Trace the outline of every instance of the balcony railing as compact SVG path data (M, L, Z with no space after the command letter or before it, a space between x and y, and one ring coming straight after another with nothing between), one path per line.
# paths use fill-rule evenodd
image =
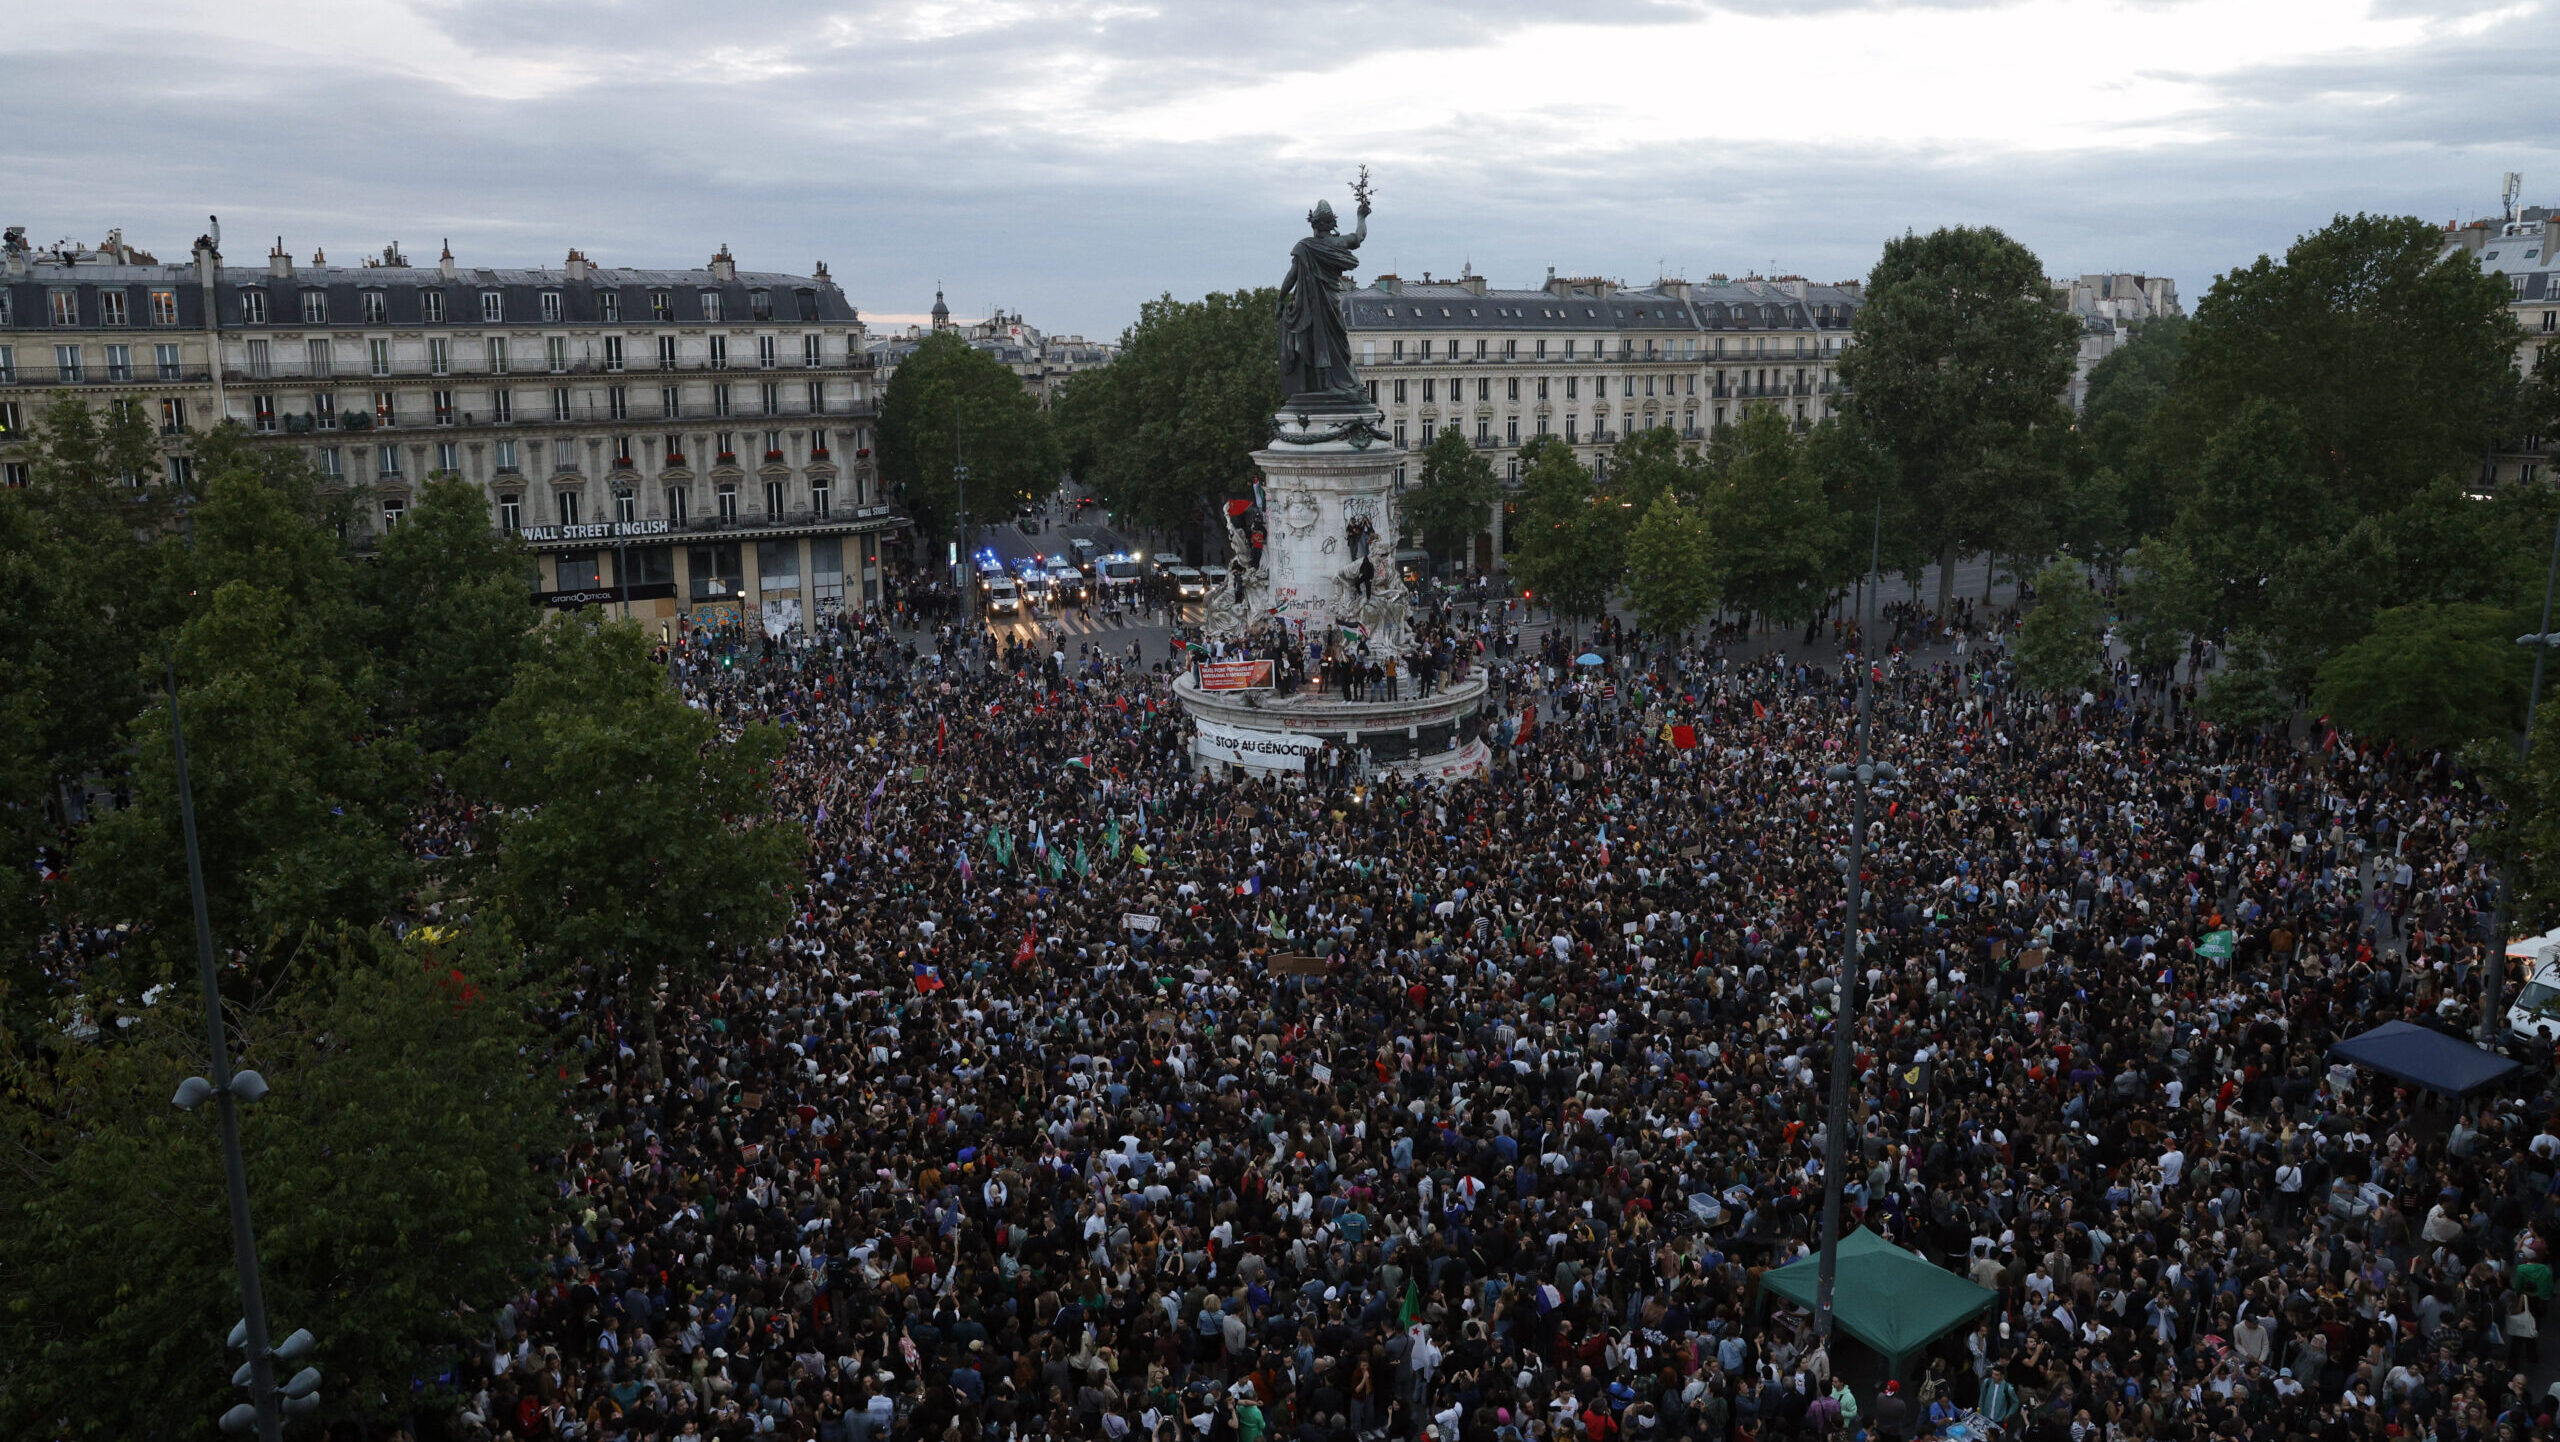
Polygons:
M210 380L209 368L198 366L165 371L153 364L137 363L118 373L103 365L84 365L75 369L45 365L15 364L0 368L0 386L29 387L161 385L174 384L204 384Z
M559 377L621 376L640 384L650 376L711 375L742 377L822 376L830 373L869 372L877 367L870 356L850 361L829 361L813 366L795 361L766 366L752 362L715 365L704 360L661 368L652 356L616 367L600 361L575 361L556 371L539 362L497 370L484 363L475 365L452 364L440 370L431 364L401 363L384 370L372 370L360 357L348 364L314 367L304 358L278 357L262 367L226 362L222 372L227 383L256 384L269 382L466 381L496 380L532 384Z
M407 431L486 429L518 431L549 426L628 427L637 432L663 429L670 425L714 422L749 432L770 423L776 426L824 421L852 421L872 418L878 412L876 402L847 402L814 412L801 405L769 413L759 408L733 405L725 411L710 403L686 404L672 414L657 406L629 407L617 416L608 404L574 405L565 417L548 410L519 410L507 419L497 419L476 411L458 408L454 413L399 413L386 422L370 409L338 411L338 429L392 428Z

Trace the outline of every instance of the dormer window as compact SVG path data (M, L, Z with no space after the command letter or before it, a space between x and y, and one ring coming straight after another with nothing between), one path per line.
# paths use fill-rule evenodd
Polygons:
M263 289L244 289L240 294L242 323L252 325L264 324L267 320L267 297Z
M495 323L504 321L504 296L502 291L492 289L481 292L480 299L480 310L481 320L485 323Z
M704 290L699 293L701 309L701 319L706 322L716 323L721 320L721 294L714 290Z
M539 300L541 319L546 323L559 323L563 317L562 298L560 291L547 290L539 293Z

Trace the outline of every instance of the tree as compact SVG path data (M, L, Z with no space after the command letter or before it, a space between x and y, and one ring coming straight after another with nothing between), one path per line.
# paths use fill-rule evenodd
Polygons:
M2312 704L2344 729L2421 748L2454 747L2475 739L2507 739L2519 724L2530 658L2512 639L2524 628L2515 612L2487 605L2419 603L2382 610L2363 639L2329 657L2321 667Z
M1273 417L1282 402L1275 340L1276 288L1210 294L1197 301L1177 302L1168 294L1145 304L1111 365L1076 375L1058 401L1057 417L1078 477L1116 514L1140 525L1167 530L1195 526L1222 501L1248 494L1254 472L1252 453L1270 442Z
M509 691L472 744L469 771L478 792L498 804L482 821L482 894L506 914L544 971L558 975L583 960L647 998L663 975L689 979L717 961L717 950L760 941L781 931L806 842L799 824L772 814L770 785L782 742L777 730L760 723L725 741L715 717L685 705L649 657L649 640L636 624L567 622L541 628Z
M1683 503L1676 494L1664 493L1656 498L1636 526L1628 542L1627 589L1643 630L1661 637L1679 637L1716 608L1718 595L1713 542L1705 515Z
M1518 517L1519 532L1510 568L1531 598L1544 601L1558 615L1579 621L1600 616L1619 577L1624 560L1622 525L1615 504L1603 505L1589 473L1559 436L1541 436L1524 448Z
M544 1258L557 1183L538 1164L568 1143L561 1077L528 1007L504 932L485 928L439 942L358 933L257 1011L234 1012L242 1065L260 1068L274 1089L240 1119L268 1316L282 1328L307 1327L318 1338L325 1416L387 1423L412 1410L411 1378L433 1374L449 1349L486 1340L462 1310L514 1294ZM210 1107L181 1113L168 1102L176 1081L206 1068L192 983L101 1043L8 1054L0 1123L12 1164L0 1168L0 1342L0 1435L194 1438L242 1395L228 1381L241 1356L222 1344L240 1310L223 1177Z
M450 475L428 479L399 525L383 537L374 564L362 572L367 629L383 676L382 713L391 724L413 726L418 745L433 753L459 749L505 693L538 616L529 599L535 583L533 563L514 539L495 531L481 489Z
M2294 711L2291 692L2281 685L2263 641L2253 632L2236 633L2227 649L2225 665L2208 680L2197 699L2196 711L2202 718L2217 725L2258 732L2272 731L2286 723Z
M2040 262L2025 248L1993 228L1953 228L1889 241L1869 280L1838 370L1848 389L1848 410L1892 461L1922 542L1941 562L1940 605L1951 595L1951 564L1958 551L1987 550L2029 555L2042 540L2046 509L2061 475L2054 436L2070 429L2063 399L2075 358L2077 326L2054 302Z
M2103 676L2104 651L2100 633L2104 620L2102 604L2082 572L2070 562L2057 560L2047 565L2034 579L2036 603L2023 620L2015 655L2020 684L2033 690L2069 695L2093 689Z
M194 952L165 682L172 659L187 729L210 916L218 943L248 959L263 980L313 934L330 932L344 919L365 926L382 917L406 869L396 845L395 794L414 779L413 753L375 727L367 711L373 685L350 621L350 570L335 537L319 528L296 473L226 462L189 515L191 539L161 541L159 551L175 627L137 659L144 706L120 727L133 803L90 824L69 871L68 892L74 910L94 925L132 923L137 935L119 956L130 988L193 972Z
M2088 438L2092 481L2113 495L2126 544L2134 544L2166 527L2176 510L2175 474L2158 442L2163 430L2159 419L2174 396L2175 374L2189 322L2183 316L2164 316L2134 325L2131 337L2091 368L2078 430Z
M2482 272L2470 255L2445 252L2441 230L2416 218L2355 215L2298 239L2280 263L2267 257L2221 276L2201 300L2177 362L2178 415L2166 417L2171 462L2198 457L2214 437L2257 404L2273 405L2291 414L2307 441L2303 463L2351 512L2382 512L2443 475L2469 476L2509 422L2519 387L2513 360L2521 336L2507 309L2513 297L2503 278Z
M1739 423L1718 430L1704 461L1709 479L1706 498L1708 525L1718 540L1721 601L1728 606L1795 625L1810 621L1826 606L1845 527L1831 506L1792 426L1772 408L1751 409Z
M1013 372L1000 361L946 331L927 338L899 366L886 387L880 415L878 457L883 480L898 489L924 535L935 538L956 535L962 502L977 520L1005 516L1054 492L1065 458L1046 413ZM965 497L952 467L963 462L968 468Z
M1400 497L1399 507L1406 531L1419 539L1436 563L1464 560L1476 537L1489 525L1492 505L1500 498L1500 483L1489 461L1476 451L1454 425L1441 430L1420 457L1419 480Z

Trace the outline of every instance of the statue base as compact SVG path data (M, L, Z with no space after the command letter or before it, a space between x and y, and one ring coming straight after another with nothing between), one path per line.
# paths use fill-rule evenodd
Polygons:
M1188 675L1178 678L1172 690L1195 722L1194 762L1202 771L1289 775L1310 772L1329 743L1372 775L1391 774L1418 779L1445 780L1485 774L1491 757L1487 742L1480 736L1487 688L1481 670L1426 697L1391 701L1346 701L1336 693L1305 691L1282 697L1271 691L1205 691Z

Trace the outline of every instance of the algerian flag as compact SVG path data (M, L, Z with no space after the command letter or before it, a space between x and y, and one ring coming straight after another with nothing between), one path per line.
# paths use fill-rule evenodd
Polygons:
M1400 1307L1398 1324L1400 1328L1411 1326L1419 1311L1418 1284L1409 1277L1407 1289Z

